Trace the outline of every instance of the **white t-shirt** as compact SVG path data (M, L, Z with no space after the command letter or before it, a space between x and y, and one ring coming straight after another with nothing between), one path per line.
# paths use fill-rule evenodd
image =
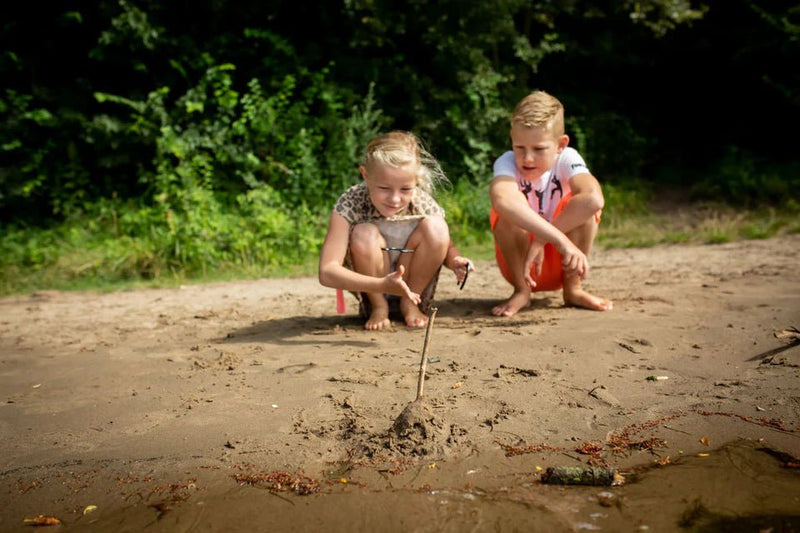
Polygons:
M557 157L551 168L538 179L532 182L523 179L517 168L513 152L509 151L504 153L495 160L493 167L493 178L500 176L515 177L520 191L524 193L531 208L542 216L548 221L552 221L554 212L561 199L571 191L570 178L578 174L589 173L588 167L580 154L574 148L566 147Z

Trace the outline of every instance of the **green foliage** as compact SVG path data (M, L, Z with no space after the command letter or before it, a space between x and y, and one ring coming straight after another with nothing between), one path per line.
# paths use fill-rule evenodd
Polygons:
M489 219L490 203L488 191L488 180L483 183L475 184L466 180L457 182L453 187L438 192L437 199L440 204L444 208L452 240L461 248L469 245L492 242L492 237L489 225Z
M630 12L631 21L644 25L656 35L662 37L669 31L674 29L681 25L702 19L708 10L708 6L703 4L697 9L692 8L692 0L627 0L621 4Z
M603 212L603 216L604 220L609 220L621 219L634 215L647 215L651 210L651 205L653 198L653 194L651 190L640 182L629 182L623 185L608 183L602 185L603 194L605 199L605 206Z
M326 81L326 70L315 74L301 70L297 76L287 76L268 93L257 79L250 80L244 95L235 90L232 65L211 66L197 84L170 104L166 87L150 94L146 101L133 101L107 94L96 94L98 101L124 105L133 112L128 121L114 125L155 144L151 170L141 173L153 200L119 218L119 232L131 237L148 233L152 250L161 263L171 270L205 271L223 262L283 265L300 262L319 248L322 232L318 222L340 193L357 179L359 151L379 131L383 119L369 90L361 105L348 106Z
M63 139L63 130L72 131L84 127L82 116L68 114L57 119L54 112L45 107L38 107L36 98L29 94L23 94L11 89L6 89L5 94L0 97L0 121L5 127L0 130L0 155L7 164L0 167L0 208L16 213L16 204L20 203L33 208L28 214L65 215L86 200L90 186L88 171L79 163L75 139ZM43 203L51 209L43 212L36 208Z
M138 49L155 50L165 29L156 27L151 24L147 13L136 6L124 0L119 0L118 5L121 11L118 15L112 18L110 22L110 28L101 33L97 43L103 47L114 45L127 46L135 42ZM95 48L93 52L100 55L102 48Z
M489 243L487 186L493 159L508 148L508 116L516 101L534 88L548 90L566 103L568 134L603 184L607 200L601 237L610 242L636 244L695 238L694 234L646 211L651 192L636 181L691 187L696 196L780 209L763 220L729 221L727 215L703 230L710 240L770 235L788 228L784 214L797 204L798 164L791 159L792 139L774 140L775 125L797 122L797 81L798 37L797 10L742 0L707 5L686 0L626 0L616 3L503 0L416 0L400 5L364 0L307 5L283 0L230 6L216 0L196 0L188 13L182 3L102 0L76 8L55 3L17 5L3 21L0 102L0 266L4 280L164 279L241 267L258 274L314 261L331 204L344 189L358 179L357 166L369 137L390 128L409 129L421 136L449 176L454 187L439 192L455 239L467 247ZM716 95L737 89L759 108L759 127L717 102ZM674 73L687 70L709 73L688 83ZM701 151L695 147L701 131L706 141ZM719 154L722 146L742 146Z
M707 169L703 178L696 183L692 190L697 198L715 200L753 208L766 205L780 205L792 201L796 202L800 196L800 163L794 162L780 164L737 147L729 147L725 154L714 167Z
M638 132L628 118L613 112L600 112L585 116L571 116L565 117L567 132L574 141L569 143L581 152L592 171L600 179L622 181L629 178L642 176L646 155L652 148L651 143Z
M492 140L498 131L506 129L508 121L507 112L500 97L499 85L508 79L494 71L488 61L478 61L477 73L462 73L464 90L466 99L457 104L453 104L445 110L444 117L448 120L453 131L447 138L448 146L453 153L458 155L457 159L451 158L451 165L457 178L452 181L460 182L462 176L473 181L480 182L490 175L492 161L498 154Z
M130 101L120 97L98 93L97 101L121 103L134 111L126 123L117 122L114 127L139 136L143 142L155 144L151 171L144 172L142 178L152 189L156 200L173 208L186 209L186 202L182 197L189 189L200 188L216 191L240 192L266 184L280 191L287 206L321 205L332 200L336 191L356 178L359 149L381 128L383 121L370 90L360 105L350 105L332 88L326 78L327 69L313 74L302 70L295 76L287 76L274 85L271 92L264 90L259 79L251 79L244 95L235 90L231 64L210 67L197 84L172 103L167 98L170 91L166 88L152 92L146 101Z
M266 92L257 78L250 81L242 94L235 89L234 66L226 64L210 67L194 86L172 101L168 87L151 92L143 101L105 93L94 94L99 103L128 109L127 119L109 114L98 116L92 125L95 138L122 136L126 142L148 149L151 161L140 166L140 179L147 193L138 200L100 199L69 214L64 223L49 230L12 230L3 241L5 270L16 264L41 273L59 268L69 272L68 278L90 276L111 279L151 279L170 273L175 276L204 274L223 265L280 267L306 262L318 252L328 211L336 197L358 178L358 160L366 142L380 130L385 119L376 107L371 87L359 105L349 104L326 80L326 70L314 74L301 69L297 76L287 76ZM73 257L78 249L84 257L81 265L74 265Z

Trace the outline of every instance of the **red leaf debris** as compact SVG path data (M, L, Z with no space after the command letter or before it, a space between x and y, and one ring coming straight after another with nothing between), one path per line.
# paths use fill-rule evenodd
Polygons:
M281 492L293 492L299 495L307 495L316 493L320 491L320 484L319 482L301 474L293 474L283 471L274 471L267 473L260 472L256 473L239 473L231 475L238 484L256 486L262 487L272 491Z
M505 452L506 457L510 457L525 454L546 451L563 451L563 448L546 445L539 445L517 446L506 444L495 439L494 443L498 444Z

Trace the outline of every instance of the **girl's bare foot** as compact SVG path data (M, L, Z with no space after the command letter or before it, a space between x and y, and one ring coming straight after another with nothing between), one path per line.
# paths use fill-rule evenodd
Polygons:
M373 305L370 316L365 325L365 330L377 331L386 328L390 326L389 313L389 306L375 306Z
M613 309L613 303L611 300L596 296L589 293L582 289L577 289L572 291L564 293L564 301L567 306L574 306L599 311L609 311Z
M496 316L502 316L509 317L514 315L520 310L529 306L531 293L530 290L515 290L509 299L503 303L494 307L492 310L492 314Z
M426 327L429 318L421 311L417 305L407 298L402 298L400 305L400 309L405 319L406 325L411 328L417 328Z

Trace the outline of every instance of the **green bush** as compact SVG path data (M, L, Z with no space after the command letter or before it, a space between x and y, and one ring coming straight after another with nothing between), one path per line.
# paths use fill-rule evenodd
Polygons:
M745 150L731 146L715 166L708 168L704 174L704 178L697 182L692 189L695 199L708 199L753 208L768 205L783 205L791 201L797 202L800 197L800 162L782 163L774 162Z
M326 214L339 194L358 179L358 162L365 143L379 131L385 119L375 107L371 88L360 105L350 106L329 86L324 72L312 73L301 70L297 77L288 75L269 93L256 78L250 81L244 94L235 91L232 64L210 67L197 85L170 104L167 88L152 92L146 101L136 102L105 94L97 94L98 101L125 105L133 111L125 129L135 131L154 146L152 169L142 174L150 194L138 209L130 210L119 219L119 232L132 237L147 234L157 257L169 268L203 272L222 263L278 265L300 262L317 250L321 239L317 232L321 215Z
M445 210L448 224L452 239L459 247L492 242L492 238L489 223L490 200L488 191L489 187L488 182L476 185L467 180L463 180L450 187L444 188L437 193L437 199Z

